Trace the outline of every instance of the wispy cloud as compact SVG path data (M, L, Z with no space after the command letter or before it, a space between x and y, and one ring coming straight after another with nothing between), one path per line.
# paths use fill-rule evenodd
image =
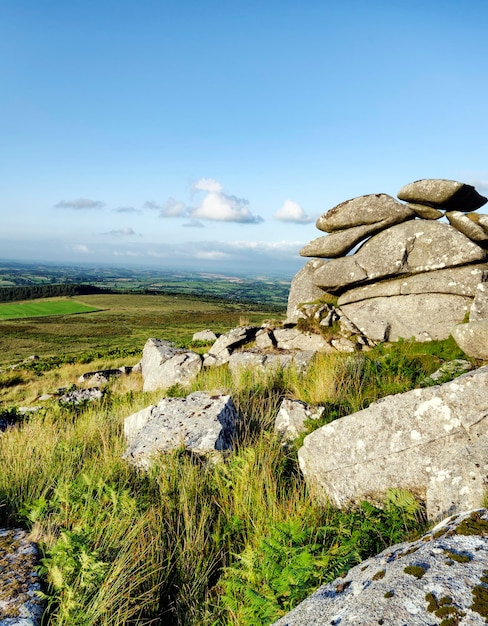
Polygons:
M119 237L128 236L132 236L136 234L133 228L129 227L126 227L121 229L108 231L101 234L105 235Z
M137 209L133 207L118 207L112 210L117 213L132 214L140 214L143 212L139 209Z
M159 217L185 217L188 215L189 211L188 207L182 202L170 197L161 205L160 210Z
M105 205L105 203L101 201L98 201L85 198L79 198L79 199L67 201L63 200L54 205L55 208L81 210L102 209Z
M143 208L148 209L156 210L160 210L161 209L161 205L153 201L146 201L143 206Z
M313 216L307 215L301 206L297 202L290 200L286 200L280 209L274 214L274 218L279 221L296 223L297 224L307 224L312 222L316 219Z
M76 252L80 252L84 254L90 254L91 252L87 245L83 244L77 244L73 246L73 250Z

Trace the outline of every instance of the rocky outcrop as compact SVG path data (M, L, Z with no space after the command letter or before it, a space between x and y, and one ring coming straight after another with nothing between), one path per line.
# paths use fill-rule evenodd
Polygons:
M204 392L195 392L184 398L164 398L155 406L150 406L126 418L124 422L124 432L128 445L124 457L132 464L143 469L148 469L152 462L152 457L157 454L170 451L182 447L200 456L210 456L230 449L235 435L237 424L240 418L229 395L211 396Z
M321 626L325 625L350 626L371 626L381 624L394 626L480 626L486 623L488 616L488 605L486 601L488 594L488 510L482 509L457 516L444 521L417 541L397 544L352 568L346 575L322 587L284 617L275 622L273 626Z
M254 339L259 328L252 326L243 326L235 328L219 337L212 346L207 355L205 355L204 362L205 367L222 365L228 362L233 351Z
M316 430L306 437L298 453L300 466L307 482L318 499L329 499L335 506L344 507L364 499L378 501L390 487L408 489L425 501L428 519L435 520L482 505L488 479L488 365L463 375L444 385L415 390L402 394L386 397L372 404L366 409L339 419Z
M152 391L158 389L166 389L176 384L187 385L195 378L202 368L202 359L200 355L194 352L177 348L171 342L150 338L144 346L141 367L144 391Z
M426 179L404 186L398 196L405 204L385 194L366 195L341 203L318 218L317 228L330 234L312 241L301 250L302 256L313 257L295 277L291 286L286 317L290 323L297 323L303 315L303 306L338 297L336 312L343 324L347 318L369 341L386 341L414 337L420 341L447 338L453 327L463 322L472 305L478 284L488 279L488 216L472 213L488 201L472 187L456 181ZM450 223L435 221L444 216ZM359 244L359 248L352 254L347 254Z
M38 593L41 589L40 579L36 569L38 562L38 552L35 544L30 541L27 532L21 529L14 529L6 530L0 529L0 624L6 626L35 626L41 623L41 619L45 608L45 602L39 597Z

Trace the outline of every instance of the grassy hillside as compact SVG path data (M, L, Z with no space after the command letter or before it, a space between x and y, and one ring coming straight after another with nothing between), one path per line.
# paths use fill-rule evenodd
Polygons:
M243 421L233 452L215 464L196 459L181 449L160 457L148 474L136 470L121 458L126 446L123 434L124 418L162 398L163 392L143 392L139 373L109 381L103 401L71 408L52 400L39 402L40 395L74 383L83 371L135 364L149 335L173 340L190 347L193 332L208 327L221 332L245 321L257 323L271 314L254 308L165 296L125 296L99 295L83 298L84 303L102 311L61 318L55 317L0 322L3 360L11 362L36 352L43 358L0 373L0 416L17 424L0 435L0 527L23 525L42 549L42 573L48 607L45 623L51 625L107 626L137 624L176 626L265 626L287 612L321 584L331 580L361 560L398 541L419 535L424 525L421 504L405 491L390 490L381 509L366 503L344 512L312 502L299 470L295 446L283 447L272 427L283 397L295 398L324 407L323 424L364 407L380 397L423 385L424 378L447 360L463 355L451 340L421 344L402 342L354 355L320 355L306 374L278 370L266 376L255 371L232 376L226 366L202 371L190 388L173 387L165 395L185 395L195 390L230 393ZM40 411L23 415L15 408L24 404L42 406Z
M55 355L60 353L75 354L86 351L103 352L117 347L121 350L142 349L146 339L152 336L187 343L196 331L209 327L216 332L221 332L239 324L241 318L253 324L259 324L263 319L279 315L283 309L269 308L262 305L236 304L223 301L206 302L201 299L178 295L125 295L99 295L85 296L78 302L95 312L63 317L54 312L71 301L67 299L33 300L21 306L37 307L42 306L54 307L51 316L10 320L0 319L0 366L16 362L35 354L40 356ZM0 316L3 307L15 305L0 305Z

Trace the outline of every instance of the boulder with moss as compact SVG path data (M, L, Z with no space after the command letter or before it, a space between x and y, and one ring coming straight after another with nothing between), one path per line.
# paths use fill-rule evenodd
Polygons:
M397 544L355 566L345 575L323 586L289 613L274 623L274 626L316 626L331 625L344 626L355 625L462 626L483 626L488 620L488 510L482 509L462 514L446 520L416 541Z

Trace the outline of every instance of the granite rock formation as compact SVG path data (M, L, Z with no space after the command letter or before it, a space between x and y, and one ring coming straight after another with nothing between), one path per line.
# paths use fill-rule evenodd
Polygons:
M488 201L471 186L460 182L438 179L426 179L405 185L398 194L399 201L385 194L366 195L341 203L318 218L317 228L329 234L312 241L301 250L302 256L312 257L294 278L290 291L287 315L289 323L297 323L301 317L307 317L304 308L308 304L337 298L336 312L344 324L347 319L367 338L373 341L389 341L413 337L420 341L448 338L454 326L463 323L470 310L479 284L488 280L488 216L473 213Z

